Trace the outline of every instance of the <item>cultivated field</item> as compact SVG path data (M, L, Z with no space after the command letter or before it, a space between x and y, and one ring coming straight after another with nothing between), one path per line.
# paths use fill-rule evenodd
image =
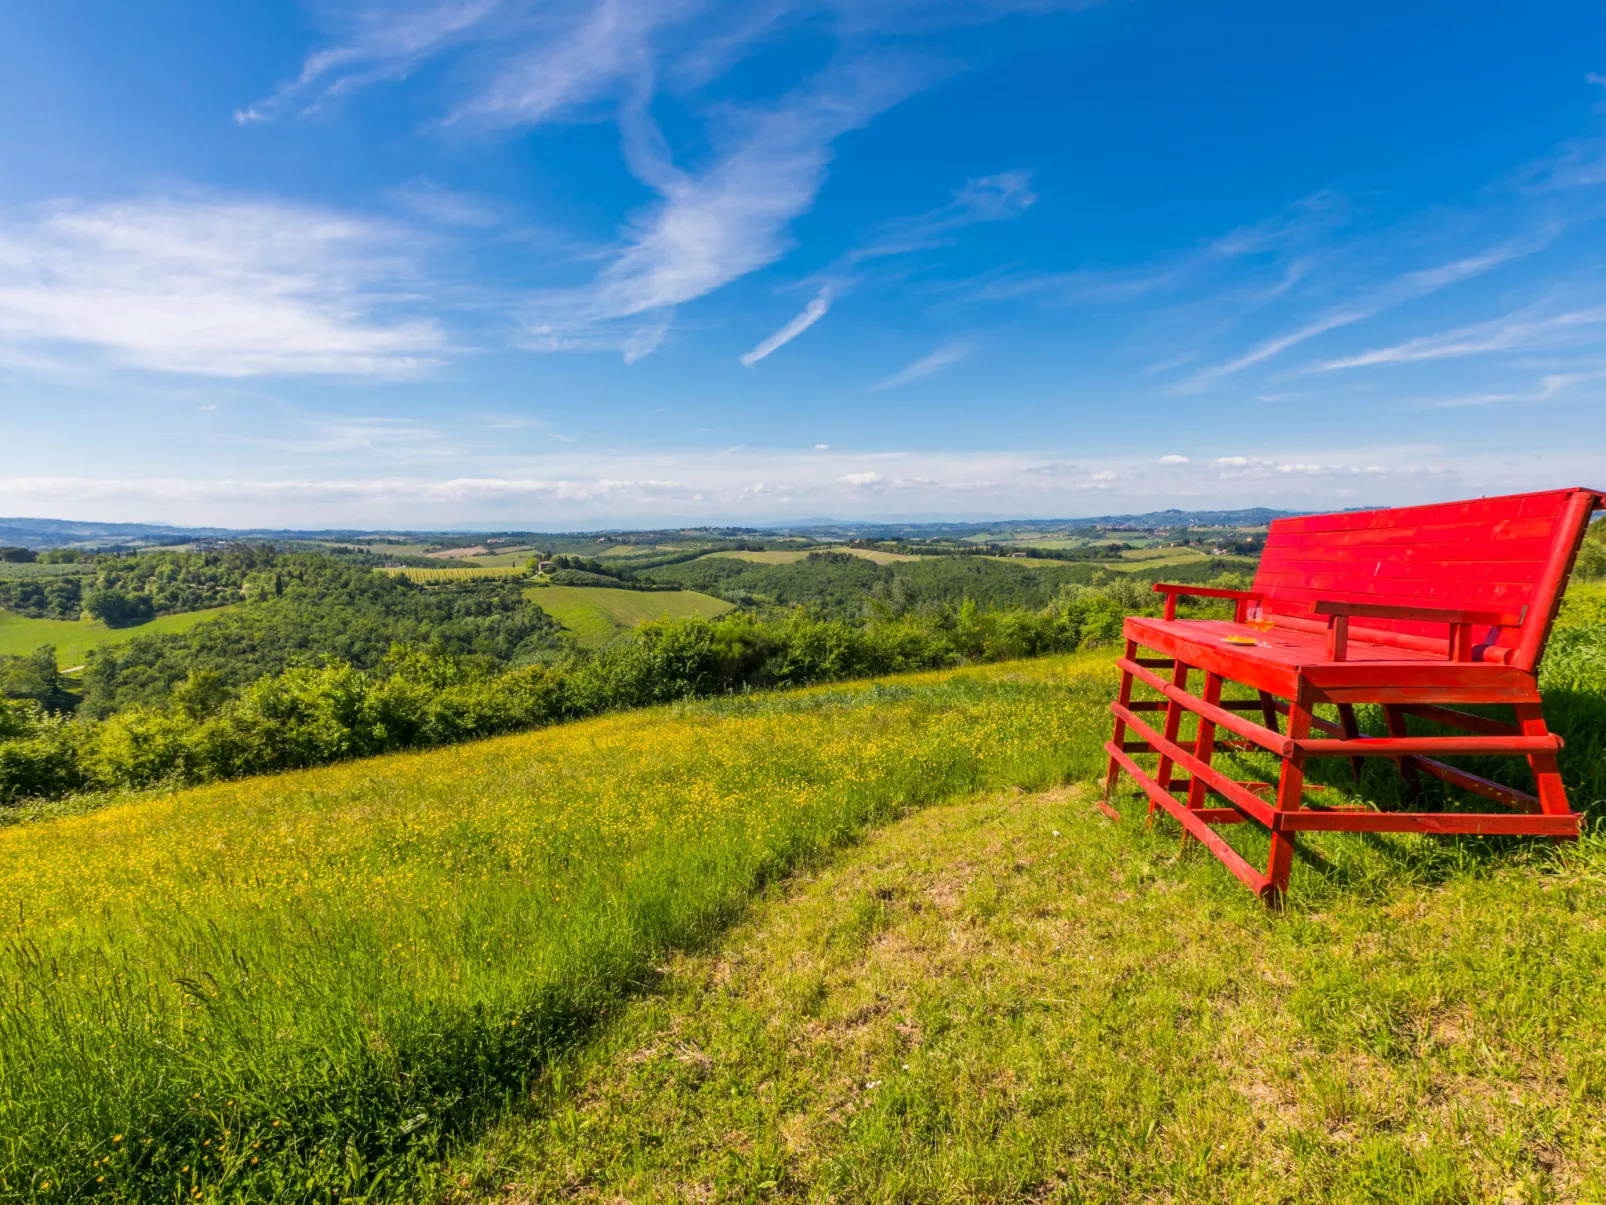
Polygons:
M417 568L409 567L384 569L379 571L395 575L404 576L413 582L422 583L469 579L477 577L517 576L526 572L524 563L527 557L505 565L489 565Z
M876 550L841 547L816 547L805 550L732 551L711 552L708 559L735 559L762 564L791 564L804 560L813 552L841 552L860 557L878 564L914 561L922 558L912 555L890 553Z
M198 624L218 617L233 608L228 606L159 617L137 626L113 629L97 621L87 620L68 621L30 618L0 609L0 656L28 654L44 644L55 645L58 665L66 668L82 665L90 649L104 645L124 643L139 636L183 632Z
M547 586L530 588L525 595L572 632L582 645L595 648L648 620L664 618L713 617L733 609L732 603L693 591L635 591L602 587Z

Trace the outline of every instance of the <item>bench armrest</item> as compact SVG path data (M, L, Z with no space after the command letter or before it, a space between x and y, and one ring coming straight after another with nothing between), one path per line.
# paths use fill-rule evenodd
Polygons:
M1167 594L1257 600L1263 597L1263 593L1256 591L1243 591L1193 585L1164 583L1152 583L1151 591Z
M1451 661L1468 662L1472 660L1471 630L1473 625L1520 626L1525 616L1526 608L1517 613L1440 607L1414 604L1396 605L1319 599L1311 606L1312 613L1327 617L1329 661L1342 661L1346 659L1349 620L1353 617L1446 623L1449 628L1449 657Z
M1167 620L1174 620L1178 595L1231 599L1237 600L1238 604L1235 613L1235 620L1242 623L1248 602L1262 600L1263 594L1258 591L1246 591L1156 582L1152 584L1152 591L1167 595L1163 617Z
M1319 600L1312 605L1313 613L1321 615L1441 622L1454 625L1477 624L1500 626L1519 626L1523 618L1521 613L1448 608L1414 604L1403 605L1366 603L1332 600Z

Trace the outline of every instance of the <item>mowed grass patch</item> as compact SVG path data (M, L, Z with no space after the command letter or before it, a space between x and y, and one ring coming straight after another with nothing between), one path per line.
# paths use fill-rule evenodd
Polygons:
M680 619L696 616L712 618L733 609L733 603L693 591L636 591L603 587L547 586L527 589L524 594L570 631L583 646L597 647L646 621L665 618Z
M672 951L709 942L767 884L903 811L1004 783L1048 784L1094 773L1111 676L1107 659L1084 656L634 712L509 738L211 787L0 832L0 1158L0 1197L27 1200L419 1200L437 1192L438 1159L510 1103L524 1100L545 1061L585 1036Z
M198 611L162 616L133 627L110 628L98 621L83 619L71 621L31 618L0 609L0 656L28 654L45 644L55 645L58 666L69 668L82 665L89 651L96 647L123 643L140 636L179 633L226 613L232 607L227 606Z
M1165 819L1147 831L1135 802L1119 825L1104 819L1088 788L992 797L928 810L881 831L839 861L782 885L715 950L671 957L651 991L628 1004L593 1045L556 1061L529 1106L451 1164L459 1201L1338 1202L1592 1201L1606 1196L1606 995L1606 847L1598 836L1564 854L1415 878L1402 872L1387 894L1330 898L1322 908L1270 913Z

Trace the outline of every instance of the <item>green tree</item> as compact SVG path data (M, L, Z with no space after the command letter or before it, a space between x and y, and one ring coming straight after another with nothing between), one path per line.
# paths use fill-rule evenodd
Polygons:
M104 623L109 627L124 627L146 622L154 616L155 610L152 600L147 594L128 593L115 589L100 589L91 592L84 600L84 609L94 618Z

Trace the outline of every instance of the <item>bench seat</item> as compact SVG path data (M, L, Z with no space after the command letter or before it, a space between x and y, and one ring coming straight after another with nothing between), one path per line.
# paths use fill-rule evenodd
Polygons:
M1503 664L1449 662L1443 654L1369 642L1362 637L1351 637L1344 662L1328 661L1326 635L1279 626L1268 629L1223 620L1129 617L1125 622L1125 638L1198 669L1304 704L1537 702L1539 697L1533 676ZM1254 646L1228 643L1227 637L1252 637Z

